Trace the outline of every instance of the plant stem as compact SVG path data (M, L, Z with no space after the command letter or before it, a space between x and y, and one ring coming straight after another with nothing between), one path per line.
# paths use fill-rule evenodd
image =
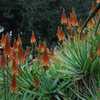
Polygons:
M9 92L9 85L8 78L9 80L8 76L9 72L8 74L8 67L9 69L8 64L8 55L7 58L7 64L6 73L6 77L7 85L6 83L7 87L7 95ZM9 100L9 98L7 99ZM9 96L8 95L8 97L9 97Z
M5 69L3 69L3 76L4 88L4 100L7 100L6 93L6 80Z

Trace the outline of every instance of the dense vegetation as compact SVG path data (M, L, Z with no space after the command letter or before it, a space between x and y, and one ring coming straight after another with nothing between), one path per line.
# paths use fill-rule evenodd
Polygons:
M56 27L55 32L52 28L53 32L53 35L51 36L55 36L57 44L52 48L48 44L47 39L52 38L48 34L47 38L43 38L46 36L42 35L42 38L39 37L41 36L36 34L37 30L41 31L36 27L36 31L34 28L30 28L31 25L26 28L30 30L24 30L27 32L32 31L32 36L28 37L30 45L25 49L23 49L23 45L22 38L20 34L16 37L12 43L8 32L1 35L0 42L0 100L99 100L100 98L100 0L96 0L97 7L94 4L90 10L89 15L84 22L84 25L78 16L75 8L70 9L70 10L66 15L66 7L61 9L61 13L58 8L58 12L59 16L56 26L54 23L54 27ZM20 29L15 25L12 29L13 30L14 28L15 33L20 32L25 28L25 23L33 24L37 20L33 21L29 18L28 22L23 19L17 23L22 26ZM26 16L24 16L26 19L28 12L27 14L25 8L32 7L27 5L29 4L32 5L32 2L18 1L16 0L12 2L12 3L17 1L18 4L14 5L14 7L18 6L23 8L23 12L25 10ZM44 23L43 23L39 20L43 19L36 18L40 21L40 24L35 23L42 26L46 28ZM44 18L48 18L51 16L44 15ZM57 18L56 20L50 21L49 26L51 22L56 22ZM45 13L41 12L40 16L37 14L39 17L43 14ZM31 15L31 9L27 9L30 11L30 17ZM18 13L22 14L19 9ZM18 5L23 4L23 7ZM66 4L61 2L60 2L60 4ZM6 1L7 2L8 1L4 0L2 3ZM43 30L45 28L41 28L42 31ZM46 0L42 0L41 3L44 1ZM15 14L17 14L17 11L16 13L14 9ZM28 6L28 7L25 7L25 5ZM50 7L46 6L42 6L45 7ZM36 8L34 5L34 9ZM17 16L15 17L19 17L19 15ZM82 2L81 0L78 1ZM54 7L56 7L55 4Z

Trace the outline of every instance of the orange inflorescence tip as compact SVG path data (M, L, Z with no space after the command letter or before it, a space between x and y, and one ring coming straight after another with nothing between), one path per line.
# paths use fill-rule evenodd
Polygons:
M34 33L32 33L31 40L31 42L32 44L36 42L36 38Z
M46 45L44 43L40 43L38 47L39 52L43 53L46 49Z
M73 8L71 13L70 11L70 15L69 22L68 23L73 26L78 26L78 22L76 13L75 12Z
M18 37L15 43L17 48L18 47L21 45L22 45L22 43L20 35L18 35Z
M67 18L65 12L64 8L61 16L61 24L63 24L67 25Z
M49 63L49 57L47 53L45 53L42 55L42 59L43 65L47 66Z
M61 27L58 26L57 32L57 36L59 40L60 41L64 41L65 37L65 36L64 32L63 32Z

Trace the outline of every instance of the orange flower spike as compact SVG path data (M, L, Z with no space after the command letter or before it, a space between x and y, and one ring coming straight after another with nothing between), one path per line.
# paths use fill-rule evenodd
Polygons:
M46 51L42 56L42 62L44 66L48 66L49 62L49 57Z
M31 38L31 42L33 45L36 41L36 38L34 33L33 31Z
M22 43L20 35L19 34L16 42L16 45L17 47L22 46Z
M61 41L64 41L65 37L65 35L63 31L61 31L60 35Z
M18 73L18 63L16 59L13 59L12 64L12 73L16 75L18 75L19 71Z
M15 73L12 77L11 86L11 90L12 92L16 92L17 83L16 82L16 76Z
M13 47L16 51L17 47L17 44L15 39L13 43Z
M100 3L100 0L96 0L96 3Z
M43 43L40 43L38 47L38 50L42 53L45 51L46 47L47 46Z
M1 42L0 40L2 47L5 47L6 41L5 35L3 34L2 33Z
M15 50L15 48L11 47L10 50L10 57L9 55L10 59L11 60L18 58L17 57Z
M5 46L9 39L8 34L7 32L5 35L3 34L1 39L1 43L2 47L6 47Z
M65 36L64 32L63 32L61 27L58 26L57 32L57 36L59 40L60 41L64 41L65 37Z
M67 26L67 18L65 12L64 8L61 16L61 24L66 24Z
M5 54L9 56L10 54L11 47L10 40L8 34L6 36L6 43L4 48Z
M23 50L21 46L19 46L18 49L18 57L21 62L22 60L22 63L24 63L24 59L25 61L24 56Z
M5 66L5 59L3 55L0 55L0 68L4 68Z
M5 64L6 64L4 53L3 48L0 47L0 68L5 68Z
M74 9L72 9L72 12L70 14L70 22L72 26L78 26L78 22L76 14Z
M6 44L5 48L4 49L6 55L8 55L8 58L10 56L11 48L10 46Z

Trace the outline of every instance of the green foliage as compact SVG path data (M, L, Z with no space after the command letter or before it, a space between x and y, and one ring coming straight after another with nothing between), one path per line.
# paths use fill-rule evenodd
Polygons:
M86 39L82 40L79 39L79 36L76 36L74 40L75 41L65 41L62 45L61 47L56 47L59 49L55 51L55 61L51 64L49 69L46 71L44 70L42 65L40 64L38 60L34 61L31 65L27 62L26 64L20 66L20 73L17 77L17 91L14 93L13 94L10 90L8 95L7 93L8 99L6 100L36 100L34 99L41 100L87 100L98 100L99 96L100 80L100 58L97 54L97 44L100 42L99 35L95 36L96 35L87 35ZM2 76L3 74L1 69L0 76L0 89L4 88L3 87L3 81ZM8 79L9 79L8 83L10 84L11 79L10 70L8 73ZM0 100L4 100L5 94L2 92L1 92L0 96L2 99ZM40 83L38 88L38 83L36 83L36 85L34 80L39 80ZM91 56L91 51L93 54L93 56ZM7 83L5 86L9 86Z

